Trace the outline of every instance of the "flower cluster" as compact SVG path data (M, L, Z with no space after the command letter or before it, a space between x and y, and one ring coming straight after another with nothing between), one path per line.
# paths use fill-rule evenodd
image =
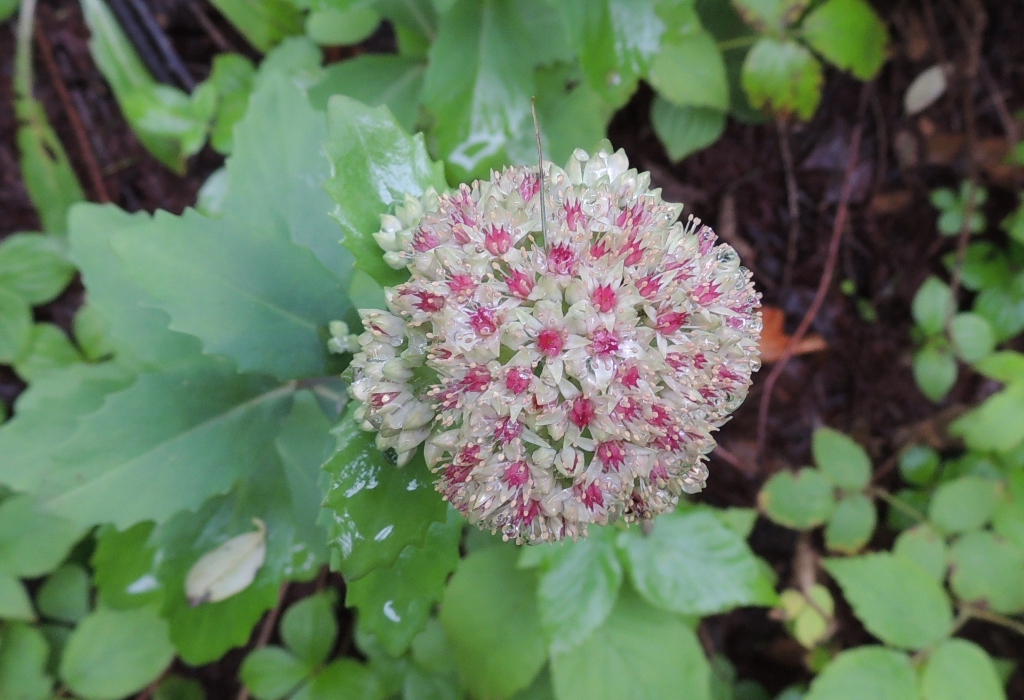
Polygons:
M649 175L629 169L624 152L590 154L577 150L564 169L546 163L543 192L535 168L513 167L447 194L408 198L375 236L390 266L409 270L408 282L386 290L387 310L365 310L351 389L364 428L378 431L377 446L394 450L401 465L421 446L440 493L472 521L518 542L539 542L586 535L587 524L648 517L674 508L682 492L699 492L709 475L702 459L715 446L711 434L743 400L758 365L759 297L731 246L716 243L714 232L691 216L686 224L677 221L683 206L664 202L649 186Z

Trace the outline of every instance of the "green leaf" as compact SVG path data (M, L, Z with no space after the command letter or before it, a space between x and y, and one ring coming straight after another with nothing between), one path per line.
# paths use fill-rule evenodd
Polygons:
M88 700L114 700L141 690L164 670L173 659L174 651L168 636L167 624L159 615L154 605L125 611L115 611L101 607L83 619L69 637L60 665L60 677L72 691Z
M4 624L0 644L0 697L16 700L48 700L51 696L53 681L45 672L48 653L47 643L40 631L25 624L8 622Z
M902 477L907 483L920 486L929 484L934 477L941 461L940 455L933 448L923 445L915 445L907 449L899 458L899 470Z
M243 55L234 53L222 53L214 56L210 75L208 81L215 89L217 96L217 106L210 138L211 147L223 154L230 154L234 146L233 135L234 127L246 114L255 76L256 70L251 61Z
M989 322L983 317L975 313L966 312L956 314L951 321L950 326L951 338L955 352L964 362L973 363L980 361L994 350L996 343L993 331Z
M58 568L44 583L40 588L37 595L37 604L41 614L48 618L70 623L76 623L88 614L90 607L89 594L90 588L89 573L79 564L68 563Z
M914 562L897 555L881 553L846 559L827 559L823 566L836 579L857 616L864 624L867 630L889 645L900 648L917 649L929 646L948 635L952 627L952 613L950 601L939 583L926 571Z
M803 120L809 120L816 110L821 97L821 87L823 80L821 65L807 49L792 40L779 40L763 36L751 49L744 60L741 79L745 91L753 107L785 116L792 114Z
M302 13L297 4L283 0L211 0L211 4L239 31L254 48L263 53L267 52L286 37L302 33L303 29Z
M930 653L924 667L921 679L921 700L1005 700L1006 696L991 657L974 643L961 639L951 639L943 642Z
M671 160L678 161L716 142L724 131L726 120L724 111L713 108L675 105L657 95L652 104L650 116L655 132L663 144Z
M847 491L858 491L867 486L871 476L871 461L864 448L846 435L830 428L824 427L814 431L812 448L815 464L840 488Z
M0 427L0 453L5 457L0 463L0 482L18 491L36 490L50 468L52 453L69 440L81 418L97 410L107 395L123 388L132 381L124 368L108 363L97 365L78 364L48 374L34 382L17 400L15 417Z
M775 602L774 582L742 538L709 513L697 511L690 513L674 513L658 518L649 537L632 529L619 535L617 544L624 554L628 572L637 591L650 603L665 610L692 615L705 615L723 612L745 605L769 605Z
M620 596L615 607L605 623L581 644L566 652L552 655L552 680L558 700L621 700L625 698L685 698L689 700L710 700L710 667L694 631L679 618L649 605L627 589Z
M355 257L355 266L383 285L392 286L405 280L407 274L394 270L383 262L383 252L371 235L380 230L380 216L388 211L394 204L403 202L406 195L418 196L432 186L439 191L446 189L442 166L431 162L421 136L409 137L385 108L371 109L342 95L331 98L328 107L328 136L325 147L334 172L324 187L338 205L333 215L341 226L344 244Z
M7 236L0 245L0 286L19 295L30 305L43 304L57 297L75 275L75 268L68 260L63 246L55 237L41 234L24 233Z
M848 494L839 500L837 508L830 518L825 529L825 545L830 551L851 554L863 548L871 538L877 522L877 514L873 501L865 495L859 494Z
M5 619L31 621L35 620L35 615L30 598L22 583L14 576L5 572L0 572L0 619Z
M974 311L989 321L996 336L998 343L1013 337L1024 330L1024 294L1015 289L1007 289L1000 287L990 287L981 290L975 300Z
M552 653L566 652L585 641L609 616L618 597L623 574L614 544L617 529L610 528L592 528L586 539L554 546L541 572L537 595L537 602L544 631L549 640Z
M411 132L416 125L419 115L419 97L422 90L424 72L426 67L422 61L389 54L365 54L350 59L330 64L325 67L322 80L309 90L309 99L316 108L326 110L330 96L337 94L344 95L371 107L386 105L402 129Z
M202 685L196 680L173 675L165 677L155 691L153 696L154 700L205 700L206 696Z
M82 356L60 328L50 323L41 323L33 326L28 343L20 358L15 361L14 368L17 374L25 381L31 383L54 371L83 361Z
M945 579L945 575L949 565L949 555L944 540L929 525L923 524L906 530L897 537L893 549L894 554L913 561L930 574L933 578L941 583Z
M267 462L274 436L290 403L293 389L263 377L236 374L226 362L204 361L171 372L140 376L133 386L109 397L101 409L83 419L72 439L52 452L52 465L38 488L39 506L84 527L108 521L123 527L148 519L161 522L182 509L195 508L208 497L227 491L239 477L252 473ZM112 501L120 505L111 510Z
M1024 611L1024 588L1021 584L1021 573L1024 569L1024 547L989 532L970 532L956 540L951 547L952 572L950 581L952 589L957 596L966 601L981 604L998 613L1013 614Z
M528 686L543 666L547 657L536 601L536 574L516 568L517 548L510 546L498 546L476 551L465 559L450 581L441 608L440 617L466 685L472 694L485 697L504 697Z
M944 327L948 316L954 311L954 305L950 287L934 276L929 276L918 290L912 302L911 310L914 319L926 334L932 335L940 333Z
M774 33L795 23L809 4L809 0L732 0L733 5L746 22L762 33Z
M787 527L800 530L807 530L822 524L830 517L835 508L834 487L830 479L818 470L807 468L795 472L782 471L772 476L758 495L758 506L772 520Z
M991 379L1004 383L1024 382L1024 353L1010 350L1006 350L993 353L977 363L974 368L979 373Z
M82 534L80 529L68 521L39 511L33 496L25 494L12 497L0 504L0 571L28 578L42 575L52 570L63 560Z
M413 545L406 546L392 566L385 568L377 568L362 578L347 582L346 605L357 609L361 629L373 634L390 655L398 657L405 653L414 638L426 625L433 605L441 600L449 574L459 565L459 541L462 529L462 519L450 511L447 523L438 522L430 524L426 540L421 547Z
M330 7L315 10L308 15L305 22L306 34L318 44L327 46L356 44L371 36L381 21L381 16L370 7L355 5L348 8Z
M535 72L538 117L545 151L545 159L557 163L565 163L579 146L595 144L605 138L607 127L613 113L612 105L601 97L583 78L582 71L578 65L559 62L552 65L538 68Z
M288 649L299 659L311 668L322 665L327 659L334 646L338 631L335 609L336 595L332 589L308 597L290 606L281 620L281 636Z
M962 437L970 448L982 451L1006 451L1014 448L1024 440L1024 381L1010 385L988 398L980 405L959 418L950 425L950 431L953 435Z
M28 304L19 294L0 287L0 364L12 364L21 354L30 341L32 326L32 317L31 310Z
M654 0L567 0L553 4L560 13L572 47L577 54L584 73L590 86L609 102L616 105L624 104L635 91L638 80L645 74L658 53L665 26L656 11L658 3Z
M864 646L843 652L830 662L813 681L804 700L862 700L866 698L873 700L918 700L918 682L911 660L905 653L876 646Z
M536 147L530 105L531 98L536 92L533 76L533 68L554 58L567 58L567 41L557 34L562 31L552 7L542 0L458 0L440 20L437 36L430 50L422 101L439 118L434 132L439 155L447 161L451 172L458 180L488 176L490 168L499 168L508 162L534 162Z
M988 479L972 476L965 476L941 485L934 494L928 511L929 519L939 531L946 534L963 533L983 527L991 518L999 498L1000 487L998 482Z
M885 62L885 49L888 42L888 36L885 24L865 0L829 0L809 13L801 25L804 38L814 50L841 69L848 70L861 80L869 80L875 76Z
M444 521L448 507L432 487L432 478L420 456L400 469L375 447L373 434L361 430L349 414L337 430L337 449L323 467L330 479L323 505L330 513L328 520L329 542L332 548L332 567L341 571L347 580L356 580L377 568L391 566L407 545L421 546L426 538L430 523Z
M934 402L938 402L949 392L956 380L958 371L956 362L952 354L947 350L932 345L928 345L914 354L912 367L915 380L924 395Z
M729 91L724 60L712 35L704 31L694 31L689 33L670 37L663 44L651 66L648 80L662 98L678 106L689 107L709 107L723 112L729 109Z
M340 698L347 700L383 700L384 694L379 681L366 665L359 663L351 659L343 658L335 661L321 671L305 686L292 696L292 700L336 700Z
M246 658L240 669L240 678L257 700L277 700L286 696L308 677L310 669L290 653L281 647L269 646L254 650Z
M103 606L116 609L124 609L138 607L161 599L162 593L159 581L156 577L159 560L156 547L148 544L155 525L150 522L142 522L121 532L111 526L105 526L97 532L96 545L91 562L94 572L94 582L98 590L100 600Z

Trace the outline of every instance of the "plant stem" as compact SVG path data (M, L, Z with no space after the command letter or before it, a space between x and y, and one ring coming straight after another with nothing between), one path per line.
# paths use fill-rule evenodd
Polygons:
M738 48L744 48L753 44L760 38L757 36L744 36L716 43L720 51L726 51Z
M870 495L877 497L884 501L891 506L899 510L913 518L919 522L927 522L927 516L905 502L890 493L884 489L879 487L874 487L869 490Z
M966 604L961 607L962 614L966 612L967 617L987 621L999 625L1024 636L1024 622L1012 618L986 609L979 608Z

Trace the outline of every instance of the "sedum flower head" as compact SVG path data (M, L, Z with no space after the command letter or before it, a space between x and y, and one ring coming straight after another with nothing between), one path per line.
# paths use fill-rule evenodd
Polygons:
M681 494L701 491L708 474L702 458L715 446L711 435L747 395L751 373L758 369L759 297L735 252L697 219L678 222L682 206L662 201L659 190L649 190L649 175L629 169L624 153L576 151L564 169L545 163L543 226L540 187L535 168L513 167L442 196L430 191L385 217L377 238L391 267L409 269L409 281L386 290L387 310L365 310L351 389L364 428L378 431L377 446L394 450L401 465L422 445L428 466L438 475L436 489L471 521L521 543L585 536L588 524L649 517L674 508Z

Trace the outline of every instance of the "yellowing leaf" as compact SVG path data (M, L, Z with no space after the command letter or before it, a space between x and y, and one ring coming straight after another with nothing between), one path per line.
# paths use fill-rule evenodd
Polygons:
M250 585L264 562L266 555L266 527L262 520L253 518L257 530L231 538L215 549L202 556L190 569L185 581L186 595L191 605L196 606L203 603L221 601L243 590Z

